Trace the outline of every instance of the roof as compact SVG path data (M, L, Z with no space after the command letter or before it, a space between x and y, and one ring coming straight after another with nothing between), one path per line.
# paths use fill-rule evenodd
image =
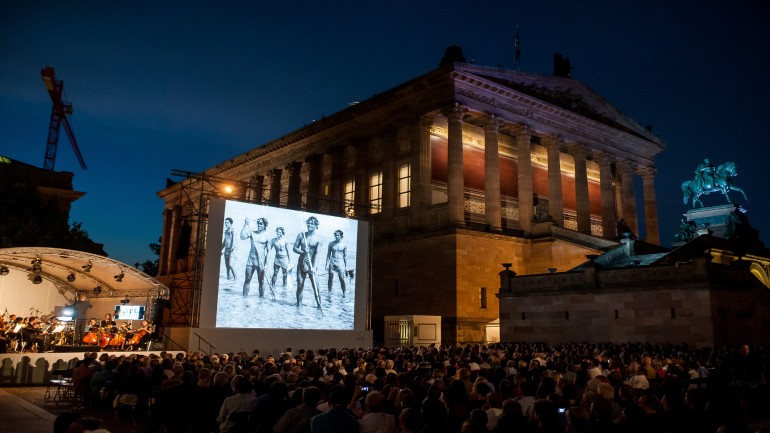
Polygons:
M169 289L157 280L127 264L102 256L85 252L58 248L36 247L0 248L0 276L7 267L8 273L13 272L26 273L30 285L35 284L33 280L36 274L44 280L50 282L60 289L71 293L86 292L93 298L123 298L127 296L157 296L168 298ZM39 259L39 272L33 269Z

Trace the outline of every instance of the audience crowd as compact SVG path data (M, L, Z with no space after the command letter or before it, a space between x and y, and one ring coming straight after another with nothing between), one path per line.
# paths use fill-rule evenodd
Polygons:
M139 420L146 433L278 433L369 432L530 433L741 432L766 431L757 420L762 420L770 400L765 382L770 364L770 351L760 345L691 350L684 345L574 343L552 345L532 343L494 343L489 345L441 346L402 348L287 350L281 354L235 353L206 355L202 353L146 355L87 354L72 371L73 386L79 398L90 407L117 411L122 418ZM81 423L70 423L69 433L86 432Z

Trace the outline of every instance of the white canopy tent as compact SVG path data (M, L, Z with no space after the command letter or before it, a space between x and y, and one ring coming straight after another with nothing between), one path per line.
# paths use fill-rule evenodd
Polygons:
M108 306L120 300L130 300L131 297L148 299L169 297L169 289L154 278L136 269L132 266L106 257L85 252L56 248L36 247L0 248L0 307L16 314L26 314L26 310L30 310L30 315L45 315L51 313L55 306L74 302L79 291L85 293L92 302L100 303L100 299Z

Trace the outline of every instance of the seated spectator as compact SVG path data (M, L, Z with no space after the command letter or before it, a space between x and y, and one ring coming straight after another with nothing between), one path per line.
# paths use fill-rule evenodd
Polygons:
M513 399L507 399L502 404L502 414L498 419L497 426L492 429L492 433L515 432L527 432L529 427L529 419L523 414L521 404Z
M365 411L363 417L358 420L359 428L360 433L398 433L396 418L392 415L384 413L385 403L385 397L380 392L374 391L370 391L367 395L365 401Z
M639 366L635 371L629 378L625 383L629 385L636 390L647 390L649 387L649 382L646 375L646 370L643 366Z
M428 431L432 430L422 430L422 426L423 424L420 412L418 409L408 408L401 412L399 418L399 422L401 433L419 433Z
M256 399L252 394L252 386L250 381L246 378L242 376L238 376L235 381L235 388L236 394L232 396L225 398L221 406L217 420L220 424L220 432L226 433L235 426L230 420L230 416L235 413L250 413L256 406Z
M274 433L302 433L310 431L310 422L313 417L322 413L316 408L321 397L321 392L317 387L307 386L301 390L302 404L286 411L276 423L273 429Z
M488 419L486 412L480 409L475 409L471 411L469 419L464 422L461 428L461 433L490 433L487 427Z
M356 417L346 409L348 402L348 398L347 394L343 388L337 387L330 392L329 399L331 409L327 412L313 417L311 421L311 433L359 433L359 426Z

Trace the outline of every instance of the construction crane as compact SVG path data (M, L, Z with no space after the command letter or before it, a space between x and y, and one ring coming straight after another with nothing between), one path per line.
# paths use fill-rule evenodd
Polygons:
M86 165L78 146L73 132L67 116L72 114L73 110L71 103L67 102L63 99L63 81L56 80L53 67L46 67L41 71L41 75L53 103L44 162L44 169L54 172L54 168L58 146L60 127L63 126L82 169L87 169Z

